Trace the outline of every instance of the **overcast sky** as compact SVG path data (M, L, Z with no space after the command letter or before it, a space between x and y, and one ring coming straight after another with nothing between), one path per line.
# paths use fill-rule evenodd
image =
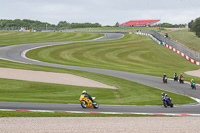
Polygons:
M187 23L194 19L200 16L200 0L0 0L0 19L25 19L38 20L44 22L48 22L52 24L56 24L60 21L66 21L71 23L74 22L89 22L93 23L97 22L103 25L115 25L117 22L122 23L131 20L161 19L160 23L166 22L174 24Z

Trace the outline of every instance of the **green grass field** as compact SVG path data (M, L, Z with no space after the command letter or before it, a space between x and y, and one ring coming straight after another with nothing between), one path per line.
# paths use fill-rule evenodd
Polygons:
M118 40L99 42L76 43L57 46L53 46L45 48L42 48L30 51L27 53L27 57L42 61L60 64L76 66L92 67L96 68L100 68L117 70L130 72L137 73L162 77L165 72L168 77L173 77L173 73L175 72L179 74L187 71L192 70L199 69L199 66L193 64L186 60L181 56L170 50L162 46L157 44L148 37L139 35L130 35L126 34L124 38ZM185 75L185 79L189 81L192 77L197 81L200 80L200 78L193 77L192 76ZM184 67L179 68L183 65Z
M169 33L169 36L174 40L176 40L181 43L192 49L196 50L196 51L200 52L200 38L197 37L194 32L190 32L189 29L185 29L181 30Z
M84 73L85 76L91 78L96 79L105 83L109 83L110 85L114 85L120 89L116 90L103 88L86 87L76 86L64 85L44 83L24 81L7 79L0 79L0 101L23 102L32 102L53 103L75 103L79 104L79 98L83 90L87 90L92 96L95 96L99 104L132 105L162 105L161 98L161 94L162 90L156 89L155 88L143 85L129 81L117 78L98 74L96 75ZM174 101L174 104L182 104L196 102L187 97L167 92L170 97L173 97Z
M0 46L4 46L20 44L38 43L47 42L55 42L70 41L74 41L89 40L103 36L103 34L97 33L88 33L70 32L28 32L10 31L0 31Z
M69 65L83 66L108 69L112 69L157 76L161 77L163 73L167 73L168 77L172 76L174 72L181 73L185 71L198 69L199 67L187 61L182 57L176 54L172 51L154 42L148 37L136 35L125 35L125 37L121 39L111 41L79 43L74 44L60 45L37 49L32 51L28 52L28 57L54 63ZM82 91L86 89L91 95L96 97L98 102L102 104L139 105L161 105L162 103L160 99L162 90L157 89L129 81L109 76L80 71L49 67L17 63L8 61L0 60L0 67L16 68L21 69L35 70L68 73L77 75L95 80L119 88L118 90L114 90L103 88L95 88L75 86L44 83L23 81L18 80L2 79L0 77L0 101L33 102L56 103L79 103L78 99ZM187 97L167 92L169 96L173 98L175 104L183 104L195 102L195 101ZM189 80L190 78L194 78L197 82L200 78L196 78L191 76L185 75L185 79ZM22 43L17 41L16 42L11 40L13 45ZM29 43L36 41L30 37ZM63 35L68 33L59 33ZM44 41L41 37L40 41ZM10 34L6 36L9 38ZM3 33L9 33L8 31Z
M161 105L162 103L160 100L162 90L160 90L150 87L129 81L113 77L100 74L97 74L81 71L64 69L60 68L48 67L33 65L24 64L11 62L2 60L0 60L0 67L4 67L33 70L46 71L65 73L68 73L77 75L98 81L119 88L118 90L115 90L103 88L96 88L76 86L64 85L54 84L35 82L24 81L8 79L4 79L0 78L0 101L24 102L32 102L55 103L79 103L78 99L81 94L82 90L87 90L91 95L96 97L97 101L101 104L117 104L126 105L124 104L133 105ZM175 94L168 92L169 96L174 98L174 104L183 104L195 102L195 101L187 97Z

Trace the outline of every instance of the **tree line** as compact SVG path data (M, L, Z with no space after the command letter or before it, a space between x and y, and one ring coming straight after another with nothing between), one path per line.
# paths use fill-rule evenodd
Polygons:
M71 23L64 21L60 21L57 25L48 23L47 22L43 22L35 20L31 20L25 19L22 20L18 19L12 20L0 19L0 28L17 27L28 27L26 28L31 29L37 27L45 27L49 26L47 27L61 28L59 27L66 28L79 28L96 27L100 27L102 26L98 23Z
M166 23L163 23L155 25L159 27L170 28L185 28L186 26L186 24L174 24Z
M190 31L195 32L196 36L199 37L200 37L200 17L198 18L194 19L196 20L191 20L191 22L189 22L188 27L189 29L190 27Z

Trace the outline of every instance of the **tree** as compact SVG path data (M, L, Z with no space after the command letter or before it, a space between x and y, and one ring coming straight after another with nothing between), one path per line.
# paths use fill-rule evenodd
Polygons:
M115 27L119 27L119 23L118 21L115 25Z
M57 26L60 27L65 27L71 24L65 21L60 21Z
M200 17L196 19L195 22L194 26L196 35L198 37L200 37Z
M192 30L194 33L195 27L194 29L195 23L193 19L192 21L188 23L188 29L189 27L191 32Z
M193 19L191 22L190 21L188 25L190 29L190 31L195 32L196 36L199 37L200 37L200 17L198 18L196 18L195 21Z

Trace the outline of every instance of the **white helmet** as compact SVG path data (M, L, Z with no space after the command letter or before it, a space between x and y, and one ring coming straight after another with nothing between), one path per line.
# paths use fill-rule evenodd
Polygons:
M82 90L82 94L86 94L86 93L85 89L83 92Z

